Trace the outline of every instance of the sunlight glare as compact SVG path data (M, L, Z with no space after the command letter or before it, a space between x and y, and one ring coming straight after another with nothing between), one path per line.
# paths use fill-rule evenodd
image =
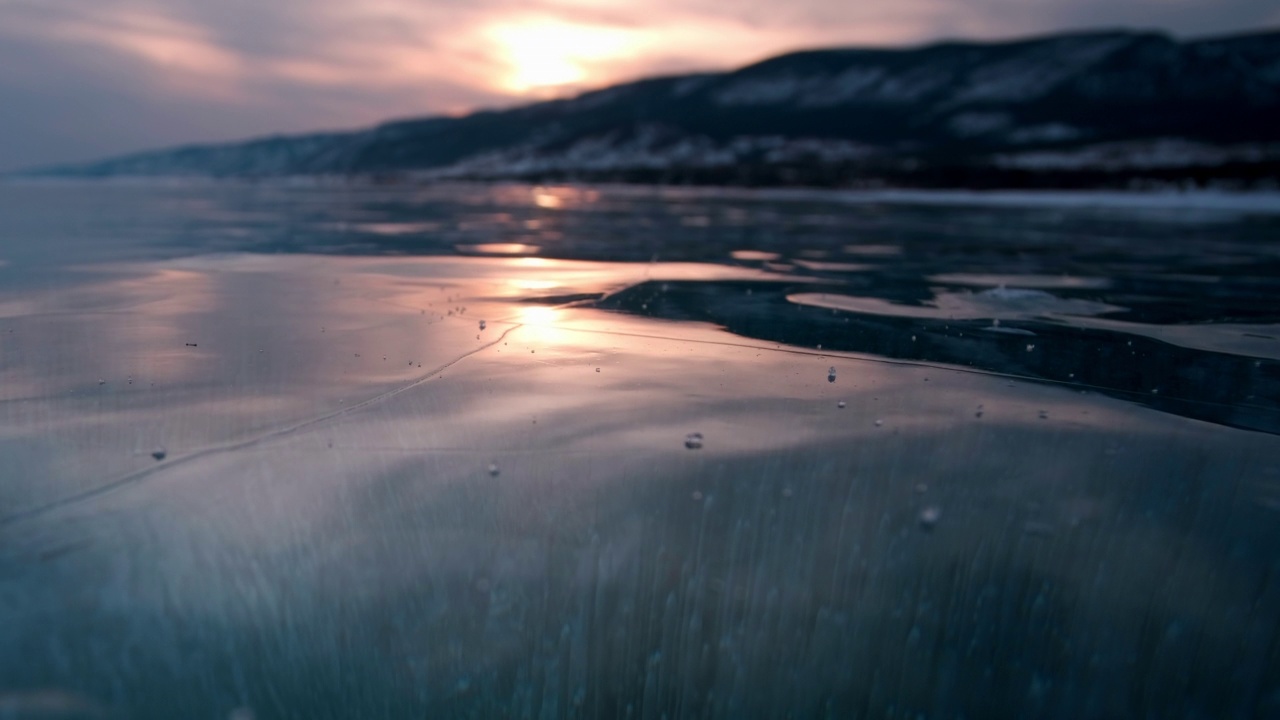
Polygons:
M522 257L512 261L512 264L519 267L540 268L546 268L550 267L554 264L545 258L533 257Z
M537 193L534 197L536 206L546 209L556 209L562 207L563 203L562 199L554 195L547 193Z
M556 320L558 316L556 309L546 306L529 306L521 309L521 315L520 320L522 324L529 325L540 326L553 324Z
M535 345L545 348L567 342L568 338L566 332L556 325L560 319L561 311L553 307L535 305L521 308L519 314L518 321L522 327L521 337Z
M500 82L505 89L524 94L536 94L579 86L600 79L592 76L589 68L595 62L629 57L634 54L636 42L631 31L614 28L542 20L532 22L499 25L490 28L487 34L499 47L509 67L509 72Z

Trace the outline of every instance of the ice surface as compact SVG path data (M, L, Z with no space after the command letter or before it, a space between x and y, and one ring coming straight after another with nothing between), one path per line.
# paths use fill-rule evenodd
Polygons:
M144 718L609 716L668 717L1037 716L1268 716L1280 598L1273 582L1280 469L1275 440L1276 320L1268 315L1271 215L1230 215L1230 223L1172 225L1066 205L920 205L813 195L789 196L537 188L267 188L45 189L18 197L0 187L0 376L0 712ZM851 246L873 248L856 269L817 265L771 273L730 259L738 249L821 263ZM367 222L441 221L427 236L333 229L356 216ZM1036 328L1035 339L979 332L995 313ZM454 247L537 243L539 254L459 255ZM787 301L804 293L853 299L841 307ZM1165 333L1215 349L1197 352L1141 333ZM697 453L681 446L693 430L709 439ZM1247 314L1250 323L1192 322ZM1178 301L1200 287L1199 306Z

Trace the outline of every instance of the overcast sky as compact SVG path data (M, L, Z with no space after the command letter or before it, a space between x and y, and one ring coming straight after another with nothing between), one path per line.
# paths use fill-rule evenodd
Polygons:
M733 67L789 50L818 46L916 43L941 38L1000 38L1068 29L1121 27L1164 30L1183 37L1280 28L1280 4L1273 0L657 0L59 0L0 0L0 171L190 142L236 139L271 133L361 127L389 118L460 112L483 106L503 106L658 73Z

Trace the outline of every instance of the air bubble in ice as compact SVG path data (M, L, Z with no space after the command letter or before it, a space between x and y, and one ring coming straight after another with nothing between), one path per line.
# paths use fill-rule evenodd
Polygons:
M926 530L931 530L936 526L940 519L942 514L941 509L937 506L930 505L921 510L918 517L918 521L921 527Z

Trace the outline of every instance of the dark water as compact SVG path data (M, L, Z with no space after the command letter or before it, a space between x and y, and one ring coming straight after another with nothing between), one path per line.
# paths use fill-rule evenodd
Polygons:
M1021 199L501 186L377 187L0 185L0 718L498 717L1257 718L1280 715L1280 206L1271 200L1076 198Z

